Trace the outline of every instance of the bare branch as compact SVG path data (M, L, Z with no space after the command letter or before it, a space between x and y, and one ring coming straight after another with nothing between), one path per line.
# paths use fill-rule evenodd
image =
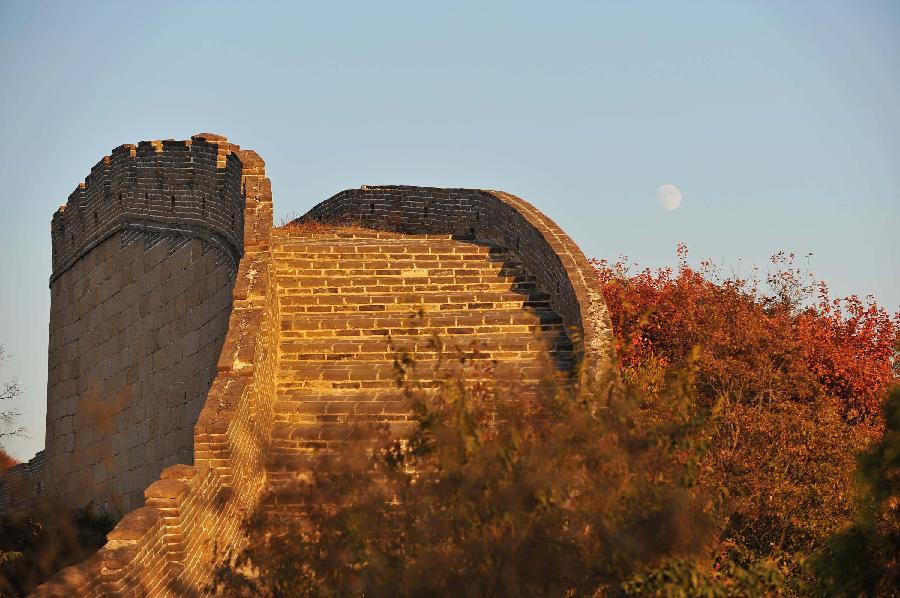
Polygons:
M0 438L25 435L25 428L21 426L15 426L15 422L21 414L16 408L11 406L7 408L8 403L0 406ZM4 382L0 383L0 402L7 401L13 401L19 398L23 392L23 388L16 378L12 378ZM8 355L2 345L0 345L0 367L6 360Z

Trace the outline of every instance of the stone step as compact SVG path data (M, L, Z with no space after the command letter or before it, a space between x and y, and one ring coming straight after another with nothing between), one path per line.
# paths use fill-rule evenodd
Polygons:
M407 313L414 308L426 312L469 309L487 310L494 309L500 310L505 309L542 309L550 307L547 301L537 302L523 301L462 303L427 303L417 306L409 304L396 305L384 304L362 305L324 305L290 306L282 309L282 314L286 316L310 314L377 312L384 313Z
M345 262L352 263L359 262L366 263L382 261L395 261L401 263L409 263L420 262L424 263L449 262L496 264L508 263L513 264L520 264L519 260L509 253L491 250L455 252L448 249L427 251L406 247L398 248L370 247L368 251L361 251L358 245L353 251L327 253L311 252L275 252L274 256L276 268L313 266L319 263ZM379 249L383 251L375 251L371 249Z
M520 343L518 347L506 342L506 347L479 342L466 343L460 340L442 341L443 345L439 351L434 344L424 339L414 343L396 342L392 345L372 338L357 344L335 343L335 339L309 339L305 341L287 341L281 344L282 359L285 364L325 361L336 362L364 362L393 361L395 357L406 354L417 360L448 359L464 359L481 363L495 361L499 362L550 359L560 370L569 371L575 366L575 359L570 345L566 345L567 339L563 337L554 345L547 346L544 342Z
M306 445L314 443L345 441L359 435L359 430L369 424L379 423L388 426L392 434L400 437L408 435L415 427L416 423L410 405L405 412L375 415L370 417L338 418L329 422L326 416L321 416L323 421L303 422L273 422L271 436L270 453L286 452L286 449L302 449Z
M360 338L287 340L280 343L283 359L302 359L312 356L336 360L381 358L390 359L398 351L403 351L418 355L433 353L439 348L444 354L455 354L461 352L468 354L477 353L491 359L498 353L526 353L530 355L544 352L572 354L572 344L566 336L543 338L538 335L491 334L465 337L450 337L437 340L429 335L405 337L392 342L383 337Z
M398 371L393 359L382 361L359 361L353 360L339 361L324 359L293 360L286 356L280 364L275 381L292 380L324 381L371 380L395 380ZM538 379L543 372L543 368L538 360L530 356L523 359L511 359L493 364L491 360L467 359L460 367L459 360L446 355L443 359L433 358L414 358L414 363L409 370L410 377L419 380L455 376L462 373L473 375L468 369L474 366L493 368L494 376L499 379Z
M558 324L525 323L527 324L483 325L477 327L452 325L444 326L432 326L415 327L408 325L404 325L393 328L382 328L365 330L355 329L288 329L282 331L282 339L286 342L301 339L352 339L385 338L390 337L396 340L400 340L410 336L435 335L442 338L470 335L474 338L489 334L527 335L537 332L553 335L565 335L565 328Z
M418 286L426 292L441 285L456 284L468 285L505 283L504 290L509 291L514 284L534 281L514 275L480 274L413 273L401 275L377 274L373 272L367 274L343 275L305 276L281 275L276 279L279 297L312 293L323 294L342 292L338 289L356 289L362 293L378 287L389 287L408 290Z
M351 422L368 420L408 413L414 399L421 398L426 399L437 392L437 388L415 389L409 393L404 389L394 387L378 389L349 389L337 391L330 389L297 389L279 392L274 407L274 423L283 423ZM504 386L496 389L499 395L513 397L518 401L535 398L548 381L540 381L531 383L519 382L512 386ZM567 380L558 380L552 384L566 384Z
M286 277L294 280L301 281L306 278L321 278L371 276L393 276L412 277L493 275L514 276L525 273L521 267L513 264L501 262L484 263L480 262L468 262L460 260L437 262L410 262L406 263L384 260L373 260L369 262L356 261L335 263L324 261L305 266L296 265L280 267L277 272L278 278Z
M336 286L342 283L357 286L364 286L384 280L390 282L406 284L414 284L426 281L431 282L483 282L510 279L509 282L518 282L517 277L525 273L519 268L501 268L497 269L487 268L434 269L426 268L394 269L364 268L355 270L342 270L314 271L300 270L292 272L279 271L276 276L280 286L296 286L300 285L321 287Z
M313 242L333 244L373 241L400 241L404 242L429 241L437 242L446 241L461 242L452 235L431 233L427 234L411 234L386 231L375 231L370 229L356 228L352 230L320 232L296 232L283 229L276 229L273 238L273 246L278 247Z
M468 314L465 322L455 322L439 323L435 322L419 323L403 322L392 324L385 322L383 327L359 327L335 328L339 323L326 324L318 328L312 326L308 323L282 322L282 341L289 342L304 339L360 340L375 338L392 339L398 343L409 337L435 336L443 340L454 338L461 343L466 337L475 338L493 334L502 334L518 336L526 336L536 334L546 335L550 338L565 335L564 327L558 323L543 323L535 321L482 323L472 322L473 314ZM441 312L426 312L427 317ZM357 315L353 312L344 315Z
M399 386L400 380L404 379L417 386L431 387L439 385L441 380L476 379L479 375L504 384L535 383L561 374L559 366L548 359L543 365L539 359L506 360L495 364L488 362L480 364L476 361L462 364L454 360L420 359L402 369L392 362L364 362L354 361L340 362L324 360L291 361L285 360L280 363L275 381L278 391L297 389L347 389L390 388Z
M315 295L308 295L314 299L307 302L299 302L281 306L281 313L284 318L296 315L359 312L391 312L408 313L416 311L428 312L474 310L549 309L550 305L548 300L544 299L537 300L520 296L512 296L504 298L484 298L467 296L449 297L445 294L420 295L417 301L403 301L399 296L367 297L363 295Z
M334 247L319 248L311 247L304 251L278 251L274 252L275 262L278 266L288 265L294 262L347 261L353 262L379 260L394 260L406 262L417 261L429 262L444 261L477 262L475 261L492 262L517 261L509 252L493 248L474 247L461 250L452 248L418 247L399 246L387 251L359 251L354 248L346 247L336 252Z
M532 281L514 283L504 282L497 282L495 277L494 281L469 283L460 282L456 281L442 284L431 284L427 282L416 284L388 284L368 286L359 286L352 284L339 287L334 286L320 287L278 287L279 298L301 297L311 295L339 295L351 293L369 293L375 295L379 295L403 293L414 293L418 294L456 292L511 292L526 295L537 291L536 284Z
M427 293L415 292L393 293L320 293L309 295L289 295L281 297L279 301L282 308L292 306L325 305L405 305L482 302L501 302L546 301L550 300L550 295L537 291L524 293L505 290L461 291L444 291L433 290Z
M424 244L420 246L402 245L387 246L383 245L360 245L337 246L306 247L301 250L283 250L274 252L275 263L280 266L296 261L367 261L374 260L425 261L463 261L470 262L477 261L490 262L517 261L513 254L496 247L468 246L449 246L439 247Z
M516 309L494 310L464 309L422 313L412 311L405 313L382 313L311 314L289 315L281 318L281 331L306 331L325 330L362 332L367 331L372 335L382 334L383 330L410 329L427 329L422 334L428 334L431 328L459 328L458 332L450 329L450 334L478 334L478 327L489 326L535 326L562 325L562 319L550 310L526 310Z
M309 278L332 278L381 277L394 277L415 278L453 276L516 276L524 274L524 270L519 267L501 263L483 264L475 262L413 263L407 265L374 261L369 263L358 263L336 266L321 262L317 266L292 269L286 267L277 269L277 278L301 282Z
M334 361L389 359L400 353L422 358L428 355L459 356L477 360L497 360L499 354L509 359L515 359L518 354L533 360L542 354L555 355L572 355L572 346L566 335L548 336L542 339L539 335L525 334L521 335L498 334L494 335L449 336L436 338L425 335L418 335L407 337L387 338L378 336L341 338L336 337L282 340L279 345L282 358L288 361L319 359ZM493 336L501 337L494 342L487 339Z
M339 417L344 421L353 416L363 417L400 412L404 412L409 409L410 400L403 389L394 387L381 389L350 389L339 391L328 389L297 389L277 393L277 397L274 407L274 415L275 421L287 422L292 421L318 421L317 416L331 416L334 421ZM415 396L427 397L433 394L435 389L415 390Z
M432 254L477 254L481 255L508 254L508 250L492 244L461 242L449 239L374 239L297 239L292 241L277 240L273 244L276 259L284 255L311 254L325 256L382 253L400 254L405 253Z
M409 381L416 386L437 387L441 380L476 378L469 370L476 365L485 371L493 371L492 377L505 384L512 382L534 383L553 376L568 374L574 370L575 361L544 356L511 357L501 362L469 360L466 367L462 367L451 358L429 355L415 359L415 364L403 369L399 368L393 361L333 361L312 359L299 361L285 360L279 369L275 382L277 390L308 389L387 389L399 387L401 378ZM510 371L504 371L503 366L509 367Z
M288 276L280 276L276 279L278 297L295 295L352 292L428 292L432 289L459 288L467 289L485 286L492 289L507 290L533 287L536 281L530 276L478 276L435 276L397 277L375 276L343 277L321 277L293 280Z
M348 244L305 244L292 247L276 248L274 255L277 264L294 259L323 260L348 259L352 260L369 259L423 259L427 260L442 259L482 260L491 261L510 259L513 254L502 248L494 246L431 242L433 243L375 244L358 243Z
M377 380L339 380L281 379L275 384L277 392L286 396L301 390L312 390L338 392L349 390L374 391L384 391L398 388L393 367L379 373L384 377ZM536 367L532 375L517 378L509 377L498 381L504 384L518 384L522 386L539 385L546 381L539 375L550 375L545 368ZM427 375L408 383L417 390L437 389L447 380L429 378ZM559 378L565 374L557 369L552 375ZM446 374L446 378L453 377Z

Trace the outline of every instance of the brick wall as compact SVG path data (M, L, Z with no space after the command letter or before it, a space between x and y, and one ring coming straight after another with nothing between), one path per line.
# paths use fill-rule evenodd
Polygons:
M585 376L598 376L607 371L612 353L611 326L606 305L592 268L579 248L553 221L526 201L504 192L469 189L451 189L405 186L364 186L341 192L319 204L298 220L337 221L356 222L366 227L410 233L446 233L488 241L509 248L537 279L541 288L551 295L551 305L573 332Z
M32 504L46 492L47 476L45 451L39 451L33 458L26 462L17 464L5 471L0 481L0 513L19 510Z

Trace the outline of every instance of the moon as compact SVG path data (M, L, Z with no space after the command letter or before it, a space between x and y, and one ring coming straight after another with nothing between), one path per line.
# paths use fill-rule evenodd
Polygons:
M671 184L664 184L659 187L656 192L656 198L660 205L665 209L670 211L675 210L681 205L683 197L679 188Z

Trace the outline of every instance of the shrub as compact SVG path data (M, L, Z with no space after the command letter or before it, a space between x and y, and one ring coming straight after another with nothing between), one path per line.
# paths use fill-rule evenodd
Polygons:
M318 464L312 482L305 490L310 508L302 526L274 526L260 513L248 523L250 547L223 563L214 589L256 596L472 596L591 595L598 587L612 587L637 571L667 559L701 556L717 531L707 509L709 503L672 456L688 447L681 440L695 423L685 411L690 385L684 380L672 380L659 407L667 414L663 425L641 428L634 424L635 398L613 385L584 400L576 400L566 386L550 383L534 398L494 385L489 373L474 385L450 379L432 396L412 392L416 427L407 439L397 439L381 428L373 445L370 428L357 427L359 441Z
M85 560L105 543L107 533L112 529L114 522L109 516L96 513L89 507L72 511L55 500L45 500L28 511L4 515L0 520L0 556L7 555L6 559L0 558L0 596L25 596L63 567Z
M667 367L682 368L692 348L700 347L697 383L698 394L705 407L711 407L718 399L749 404L785 400L809 403L827 397L838 402L842 415L851 422L877 420L886 390L899 379L895 357L900 339L900 311L892 316L870 297L864 301L855 295L841 300L829 298L827 285L816 282L794 265L794 255L779 253L772 257L774 268L763 285L757 278L723 277L712 263L704 260L696 270L688 265L686 246L678 246L678 269L636 269L624 259L612 264L604 260L593 260L611 315L623 372L629 380L640 380L649 392Z

